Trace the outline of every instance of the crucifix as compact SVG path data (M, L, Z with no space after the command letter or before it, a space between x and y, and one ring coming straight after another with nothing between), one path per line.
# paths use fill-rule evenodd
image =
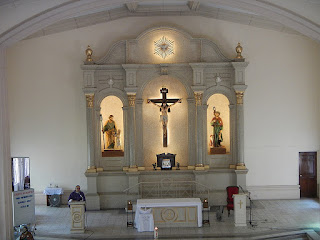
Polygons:
M162 121L163 131L163 147L167 147L167 130L168 116L168 112L170 112L170 107L171 107L177 103L181 103L181 99L167 99L168 88L163 88L159 90L162 95L162 99L147 99L147 103L152 103L156 106L159 107L161 113L160 118L161 123Z

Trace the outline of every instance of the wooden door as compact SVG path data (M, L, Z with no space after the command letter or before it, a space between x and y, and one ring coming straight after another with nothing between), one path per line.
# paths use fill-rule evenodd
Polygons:
M303 197L308 197L312 198L317 196L317 153L315 152L300 152L299 155L299 176L300 192L300 196Z

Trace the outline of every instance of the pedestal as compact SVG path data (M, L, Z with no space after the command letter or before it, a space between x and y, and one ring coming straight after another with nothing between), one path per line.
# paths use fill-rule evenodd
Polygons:
M245 227L246 225L246 194L235 194L233 195L234 201L234 219L235 225L236 227L243 226Z
M73 233L84 233L85 231L85 215L84 217L85 211L85 202L83 201L74 201L69 203L70 207L71 215L71 225L70 232Z
M210 155L219 154L226 154L226 148L224 147L213 147L211 148L210 149Z
M86 172L85 175L87 178L87 189L86 200L87 210L100 210L100 197L97 192L97 181L98 173L90 173Z
M123 157L124 155L124 151L122 150L104 150L104 152L102 152L102 157Z

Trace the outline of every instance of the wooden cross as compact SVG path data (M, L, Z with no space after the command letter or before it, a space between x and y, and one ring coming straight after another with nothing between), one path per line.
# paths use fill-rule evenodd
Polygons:
M168 88L163 88L159 90L162 95L162 99L147 99L148 104L149 103L152 103L158 107L160 108L160 112L163 114L159 117L161 117L161 121L163 126L163 147L167 147L167 129L168 117L167 113L170 112L170 107L171 107L177 103L181 103L181 99L167 99Z

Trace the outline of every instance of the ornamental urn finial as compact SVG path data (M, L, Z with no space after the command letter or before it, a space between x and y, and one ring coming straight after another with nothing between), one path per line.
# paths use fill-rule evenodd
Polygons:
M90 47L89 44L85 52L87 57L86 60L87 63L93 63L93 61L92 57L93 51Z
M240 44L239 42L237 46L235 49L237 53L237 56L234 58L239 59L243 59L242 55L241 54L243 49L241 45Z

